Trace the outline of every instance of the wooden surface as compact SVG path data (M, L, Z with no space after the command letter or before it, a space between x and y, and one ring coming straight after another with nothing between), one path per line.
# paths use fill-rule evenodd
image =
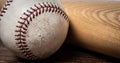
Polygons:
M67 45L64 44L58 52L52 56L44 60L40 61L30 61L21 59L14 56L15 55L11 53L13 52L11 52L6 48L2 45L1 46L1 41L0 44L0 63L116 63L120 62L119 59L117 59L109 57L99 54L93 52L80 48Z
M71 42L74 43L80 46L88 49L91 50L115 57L120 58L120 1L111 0L112 2L104 0L105 1L97 0L71 0L73 1L69 0L61 0L62 2L63 7L64 7L66 12L70 19L70 25L71 29L70 31L71 39L75 38L76 42Z

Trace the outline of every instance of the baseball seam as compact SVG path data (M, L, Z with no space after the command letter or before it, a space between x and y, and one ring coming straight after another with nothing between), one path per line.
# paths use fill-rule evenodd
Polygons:
M45 2L41 3L39 3L36 5L35 3L34 7L30 7L30 9L29 9L25 12L22 14L25 16L21 17L20 18L21 21L18 21L18 24L20 25L16 25L17 30L15 30L16 35L15 36L16 38L14 39L18 42L16 44L18 48L22 55L29 59L38 59L37 56L35 56L29 48L26 42L26 36L28 27L30 24L30 22L32 22L34 18L38 16L39 15L43 14L44 13L51 12L52 13L56 13L60 15L66 20L68 21L68 18L66 14L59 6L55 5L55 3L53 3L49 2L51 3Z
M4 17L3 16L6 12L6 11L10 5L12 1L13 3L13 0L7 0L0 13L0 17ZM0 20L1 20L1 19L0 18Z

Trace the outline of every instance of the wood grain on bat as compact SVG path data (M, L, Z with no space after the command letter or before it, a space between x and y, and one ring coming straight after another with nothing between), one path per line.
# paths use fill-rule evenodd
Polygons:
M92 1L84 2L87 0L83 1L77 0L72 1L68 0L62 0L62 5L64 6L65 10L69 17L71 21L70 20L71 31L70 29L71 33L69 34L72 34L72 38L76 37L74 38L79 42L73 42L76 44L82 47L92 50L109 55L111 56L118 57L120 58L120 2L115 1L109 2L111 1L95 1L97 2L90 0Z

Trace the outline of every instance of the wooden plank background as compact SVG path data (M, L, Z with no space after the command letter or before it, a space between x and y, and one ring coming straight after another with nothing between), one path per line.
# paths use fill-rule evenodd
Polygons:
M21 59L14 56L14 54L5 47L2 45L1 40L0 42L0 63L118 63L120 62L119 59L114 58L110 57L97 53L91 51L78 47L73 46L66 44L63 45L60 50L55 53L55 54L48 58L44 60L40 61L33 61Z

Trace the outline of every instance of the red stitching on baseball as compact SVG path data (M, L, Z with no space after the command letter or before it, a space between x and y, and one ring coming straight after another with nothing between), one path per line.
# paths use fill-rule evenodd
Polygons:
M12 1L13 3L13 0L7 0L5 4L0 13L1 18L4 14L4 12L5 14L7 9L10 5Z
M49 12L54 13L60 14L62 17L68 21L68 18L64 11L62 9L55 5L53 5L54 3L53 4L51 3L45 2L47 3L41 3L43 4L39 3L36 5L36 4L32 7L30 7L30 9L23 13L24 17L20 17L21 21L18 21L18 24L20 25L16 25L17 30L15 30L16 35L15 36L16 38L14 39L18 42L16 43L18 47L18 48L20 51L26 58L31 59L37 59L37 56L34 55L29 48L26 42L26 35L28 27L30 23L30 21L31 23L33 19L39 15L45 13Z

